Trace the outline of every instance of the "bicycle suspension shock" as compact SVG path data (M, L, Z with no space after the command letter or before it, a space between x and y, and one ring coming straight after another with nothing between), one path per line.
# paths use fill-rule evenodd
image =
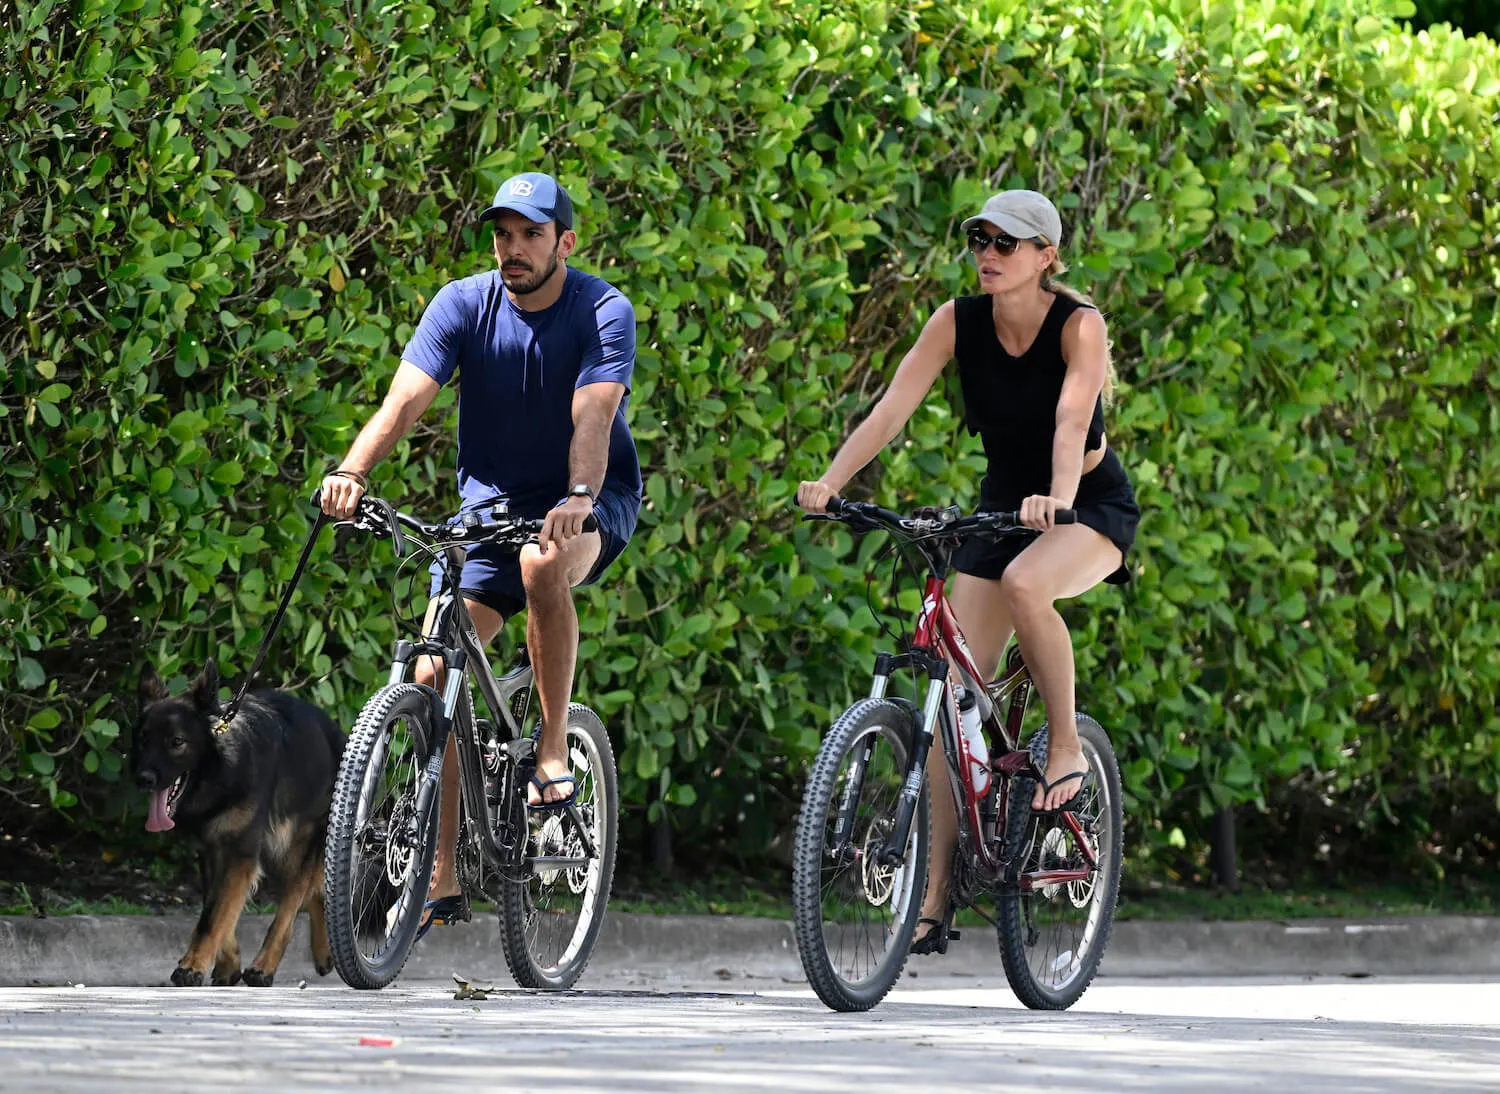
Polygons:
M889 838L875 855L880 865L898 866L905 857L908 838L922 788L927 758L934 741L934 732L946 693L948 667L945 659L921 652L918 662L928 671L929 687L908 770L898 801L895 823Z

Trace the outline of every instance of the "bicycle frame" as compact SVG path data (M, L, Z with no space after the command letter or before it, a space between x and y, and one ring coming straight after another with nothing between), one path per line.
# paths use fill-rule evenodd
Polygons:
M467 676L477 685L490 711L505 724L510 736L499 747L506 760L507 783L501 789L501 803L509 803L517 790L513 781L522 763L534 757L534 744L513 712L513 697L531 688L535 674L528 657L502 677L496 678L462 596L454 594L448 570L444 569L429 633L420 642L398 639L389 675L390 684L405 682L411 662L425 655L440 660L445 670L442 694L429 687L433 737L416 804L417 815L427 824L437 795L448 736L455 735L461 798L471 824L465 826L473 843L492 867L500 871L514 869L516 850L524 834L508 831L512 826L508 816L496 818L486 796L483 759L475 731L472 697L465 694ZM523 862L530 873L584 866L597 852L575 805L567 807L582 844L584 856L529 856ZM454 545L443 550L446 561L456 568L462 566L464 549ZM451 637L457 640L456 647L446 644Z
M1032 764L1028 750L1017 747L1032 681L1018 649L1013 650L1004 674L992 683L983 681L945 595L946 577L929 573L910 653L904 655L878 654L871 697L884 699L891 671L912 665L925 670L929 683L906 780L898 803L895 827L878 856L883 864L894 865L903 859L928 754L935 741L941 740L946 753L950 787L958 814L960 847L970 855L984 878L1013 882L1024 892L1047 885L1086 880L1098 865L1097 854L1074 813L1060 814L1084 854L1087 868L1017 873L996 853L1004 844L1012 776L1025 773ZM976 695L986 736L1000 747L993 750L989 764L996 778L982 795L972 782L968 744L958 727L960 718L952 676ZM996 796L994 835L985 832L984 804L991 792ZM850 778L856 799L869 749ZM845 817L840 816L839 832L843 834Z

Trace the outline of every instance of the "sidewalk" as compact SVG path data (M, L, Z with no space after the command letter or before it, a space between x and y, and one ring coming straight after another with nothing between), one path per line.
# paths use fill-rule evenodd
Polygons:
M1131 921L1116 923L1099 975L1115 978L1289 976L1500 976L1500 917L1437 916L1365 920L1296 920L1280 922ZM596 975L628 976L641 982L692 980L800 982L804 979L789 922L731 916L661 916L609 913L584 986ZM161 916L0 917L0 986L87 984L96 986L165 985L187 944L196 915L177 914ZM410 979L446 979L456 971L474 979L509 984L494 913L477 913L472 923L434 930L415 949L403 976ZM983 975L1003 975L992 930L969 927L941 961L944 967ZM277 978L278 987L314 979L303 916ZM246 916L237 931L245 961L252 959L269 924L269 916Z

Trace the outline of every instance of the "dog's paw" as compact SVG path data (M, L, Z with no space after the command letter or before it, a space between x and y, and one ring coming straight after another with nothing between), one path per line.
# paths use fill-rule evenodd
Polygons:
M180 966L172 972L171 981L174 986L183 987L201 987L204 982L204 972L184 966Z
M242 973L240 969L225 970L215 967L212 977L212 984L216 986L232 986L238 984L242 978Z
M315 970L318 976L327 976L335 967L331 957L324 962L315 962Z
M266 973L254 967L243 970L242 977L245 984L252 987L269 987L273 985L275 973Z

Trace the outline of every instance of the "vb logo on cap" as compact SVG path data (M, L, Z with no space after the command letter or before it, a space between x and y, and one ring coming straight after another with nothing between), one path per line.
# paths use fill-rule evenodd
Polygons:
M557 222L561 231L573 228L573 208L568 194L554 178L544 173L530 172L509 178L499 188L491 206L481 213L479 219L481 223L490 221L507 211L515 212L536 223Z

